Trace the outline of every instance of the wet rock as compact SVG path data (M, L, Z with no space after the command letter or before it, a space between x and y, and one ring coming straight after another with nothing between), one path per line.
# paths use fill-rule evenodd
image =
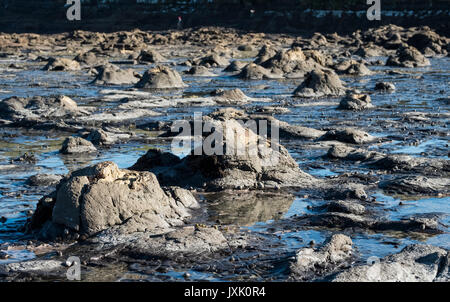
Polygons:
M284 50L280 51L273 57L260 64L265 68L271 70L275 73L281 73L290 78L297 77L304 77L305 74L321 67L318 63L311 59L308 60L300 47L295 47L288 50Z
M108 145L114 143L114 139L107 134L104 130L100 129L94 129L96 130L92 130L86 138L89 141L95 145Z
M234 89L230 89L226 90L220 89L213 91L212 96L214 97L214 101L218 103L216 104L223 105L232 105L245 104L251 101L252 99L244 94L240 89L236 88Z
M379 187L386 191L390 193L412 195L427 195L446 194L450 193L450 180L447 178L438 178L419 176L407 176L384 181L380 182Z
M332 201L322 206L318 207L319 210L324 210L328 212L335 212L353 214L360 215L365 214L366 210L364 206L355 202L349 201L339 200L337 201Z
M31 261L27 261L16 263L11 263L4 265L0 265L0 273L2 272L10 274L13 273L45 272L55 271L64 268L62 261L50 260L33 260Z
M359 62L352 60L348 60L350 61L343 61L337 65L336 64L335 68L338 74L350 75L357 76L365 76L373 74L372 71L369 70L364 63Z
M121 69L115 65L110 64L103 66L98 68L98 74L95 79L92 83L99 85L117 85L136 84L139 80L139 78L133 69Z
M271 46L265 45L260 49L260 50L257 55L257 57L254 62L256 64L260 64L270 59L276 55L278 51L277 49Z
M326 132L312 128L300 126L298 125L292 125L286 122L280 121L278 121L279 127L279 132L280 138L291 139L306 139L308 140L317 139L323 136Z
M47 64L43 69L43 70L52 71L77 71L81 69L80 65L77 61L65 58L50 58Z
M315 182L314 178L300 170L297 164L283 146L272 143L272 148L267 148L269 141L255 134L252 130L245 128L238 122L234 120L218 121L210 120L212 126L222 130L223 139L216 142L213 155L207 155L200 149L192 150L191 154L181 160L176 161L170 166L153 166L148 164L143 160L139 160L131 169L140 171L149 170L156 174L163 185L171 185L201 187L211 191L245 188L256 188L261 184L267 188L271 187L308 186ZM260 144L256 147L253 143L259 140ZM144 156L147 160L152 159L151 155ZM174 156L168 154L164 156Z
M244 67L248 65L248 63L247 62L239 61L233 61L222 71L227 72L240 72Z
M428 245L416 244L407 246L399 253L387 256L379 261L370 264L352 267L332 277L330 281L339 282L424 282L443 281L448 282L450 278L448 274L449 264L448 259L449 251L441 248Z
M77 55L74 59L74 60L81 64L84 64L90 66L96 66L104 64L107 64L107 59L98 57L94 52L90 51Z
M87 113L87 111L77 106L77 103L68 97L64 96L52 97L38 97L26 98L13 97L5 99L0 102L0 117L13 122L19 122L26 125L32 124L45 119L51 120L55 118L68 118L83 115Z
M250 45L239 45L238 48L239 51L250 52L254 51L254 48Z
M26 182L28 186L54 186L58 184L63 177L61 175L49 174L37 174L28 178Z
M423 31L424 32L419 32L410 37L407 42L410 45L416 48L420 51L425 55L430 55L432 56L438 54L446 54L445 46L447 43L445 38L441 37L435 32L428 29Z
M414 67L421 67L430 65L430 61L423 56L416 48L412 47L403 47L398 49L395 56L390 56L386 62L386 66L390 66L407 67L411 68Z
M117 165L111 162L105 162L73 172L73 173L61 182L56 191L44 198L49 201L39 203L29 225L32 230L39 231L39 236L52 239L52 235L59 234L61 229L69 229L69 231L89 236L115 226L119 227L121 233L128 233L166 229L183 223L183 219L189 216L189 208L197 208L197 203L194 197L188 192L181 189L173 189L165 192L160 186L154 174L146 172L136 172L118 169ZM42 213L51 211L51 217Z
M158 66L146 71L143 76L141 80L134 87L141 88L153 88L162 89L177 88L181 88L188 87L184 83L181 77L177 71L173 70L168 67L164 66Z
M208 67L225 67L229 65L230 64L229 60L224 57L217 54L212 54L196 60L194 60L194 65L200 65Z
M366 46L361 46L356 50L354 54L364 58L382 56L383 54L383 50L373 44L369 44Z
M391 92L395 91L396 88L394 84L387 82L377 82L375 86L375 90L385 91L387 92Z
M370 166L376 168L386 170L393 172L418 172L422 174L434 175L438 175L440 176L448 174L450 170L450 161L444 159L430 158L426 158L414 157L406 155L386 155L386 156L370 164Z
M334 145L328 150L327 155L328 157L334 159L341 159L353 161L375 161L380 159L384 157L383 153L361 149L357 149L352 147L341 145Z
M390 231L403 232L409 232L429 234L441 234L444 232L440 229L436 219L415 219L411 217L402 220L394 221L383 219L378 219L354 214L335 212L326 212L312 215L309 214L294 218L291 224L294 223L299 226L310 227L323 227L335 229L360 229L384 232Z
M352 258L352 245L353 243L350 237L342 234L333 234L319 249L308 248L304 248L297 252L295 262L290 265L291 277L297 280L309 280L318 278L318 277L330 274L345 266L349 265Z
M349 94L343 98L340 103L338 107L338 109L343 110L351 110L355 111L367 109L375 107L371 104L371 99L369 95L361 94Z
M165 62L168 60L161 55L161 54L154 50L142 50L137 58L137 59L139 62L150 63L158 63Z
M364 144L372 142L376 140L375 137L363 131L351 128L341 129L331 130L318 139L324 141L333 141L333 140L346 143L355 144Z
M304 81L294 92L294 96L308 98L316 98L328 96L340 96L345 95L345 89L337 74L330 70L316 70L309 73Z
M184 73L187 74L195 76L202 76L209 77L216 76L214 73L209 71L208 68L207 68L203 66L195 66Z
M93 144L89 141L79 137L68 137L63 143L61 148L59 152L63 154L77 154L92 153L97 152L97 150Z
M95 244L110 245L116 245L121 244L122 246L120 254L140 259L145 259L157 257L161 257L164 259L175 259L178 257L190 257L194 256L199 257L203 257L222 250L226 250L230 248L230 243L221 231L215 228L204 226L188 226L178 228L172 231L149 236L148 232L124 234L118 234L114 227L101 233L96 237L89 240Z
M364 189L364 185L354 184L348 184L346 185L332 188L325 194L325 198L328 199L341 200L352 199L363 200L367 200L368 196Z
M271 79L280 78L283 76L274 74L269 70L268 70L261 66L253 63L249 63L251 64L246 65L238 75L239 78L247 80L254 80Z
M12 162L21 163L26 163L33 164L37 163L38 159L34 154L30 154L26 152L22 155L12 160Z

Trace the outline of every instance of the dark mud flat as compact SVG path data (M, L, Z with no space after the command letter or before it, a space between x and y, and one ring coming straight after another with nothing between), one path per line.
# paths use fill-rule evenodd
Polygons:
M154 33L138 31L105 34L79 31L52 35L22 34L0 34L0 279L6 281L66 280L67 260L70 256L80 256L84 281L449 281L450 215L449 122L449 39L427 27L405 28L389 25L347 36L314 34L311 39L281 34L246 33L224 28L212 28ZM268 145L268 139L241 126L237 121L266 121L281 128L277 162L265 166L270 157L265 153L245 156L191 155L191 147L172 148L171 124L178 120L193 121L195 111L202 114L203 122L244 131L238 139L258 138Z

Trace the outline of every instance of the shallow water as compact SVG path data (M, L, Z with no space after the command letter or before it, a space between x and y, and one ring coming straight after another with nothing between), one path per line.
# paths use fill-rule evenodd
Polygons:
M449 97L450 59L446 58L431 59L432 67L411 69L398 69L403 73L394 75L379 73L365 77L342 77L347 86L357 88L363 91L371 91L378 80L393 82L397 89L393 94L377 93L370 95L377 109L360 112L336 112L339 99L324 99L319 102L292 98L291 93L300 84L301 80L242 81L225 74L218 69L214 70L219 76L210 78L182 76L190 87L183 90L152 92L156 95L202 96L217 88L239 88L250 97L272 98L272 102L253 103L245 107L285 104L292 112L274 116L290 123L324 130L338 126L350 126L359 128L385 140L379 144L373 145L371 149L386 153L397 153L448 159L448 137L442 135L447 133L448 120L442 115L433 119L433 124L407 121L402 121L401 114L408 112L422 112L435 115L449 113L449 107L443 103L437 103L436 98ZM0 224L0 245L6 246L23 238L23 234L17 230L22 226L40 198L51 189L30 188L25 183L28 177L38 173L65 174L78 168L108 160L116 162L121 169L129 167L150 148L157 147L170 150L169 142L135 140L100 150L98 154L92 156L78 157L59 155L58 150L63 140L69 134L0 128L0 217L6 218L6 222ZM80 104L88 104L94 99L102 97L101 90L105 88L88 84L93 79L84 72L73 73L40 71L42 64L26 62L19 60L0 60L0 99L12 96L56 95L63 94L72 98ZM387 218L396 219L412 214L441 213L446 215L441 220L448 233L426 238L413 238L381 233L353 234L353 239L362 261L372 256L382 257L390 253L399 251L403 246L415 242L424 242L450 249L449 224L450 198L421 198L413 200L389 196L380 191L373 195L386 211ZM209 207L210 219L237 224L256 232L270 233L271 221L309 212L306 206L313 205L318 201L297 197L274 210L273 204L263 198L258 204L262 215L247 216L254 208L254 203L245 206L226 203L219 197ZM319 178L334 176L349 171L367 173L368 169L352 163L333 163L320 158L327 150L310 148L308 143L300 141L282 141L302 169ZM279 234L288 252L294 252L313 240L318 244L322 242L332 233L328 230L308 230ZM191 116L195 110L207 114L218 107L182 107L178 108L155 108L162 116L144 118L139 122L180 119ZM9 251L11 258L0 262L17 261L32 258L34 254L24 251ZM38 160L35 165L10 162L25 153L34 154ZM191 270L192 279L213 281L222 279ZM170 279L179 280L184 279L183 273L171 271L165 275ZM27 65L27 70L5 69L10 63ZM385 71L387 67L369 67L374 71ZM129 67L142 71L146 66L138 65ZM148 138L146 133L141 133L139 138ZM176 150L179 155L185 154L185 150ZM115 105L110 103L102 103L103 107ZM131 87L124 86L111 89L126 89ZM176 67L180 71L187 69ZM405 205L399 206L401 200Z

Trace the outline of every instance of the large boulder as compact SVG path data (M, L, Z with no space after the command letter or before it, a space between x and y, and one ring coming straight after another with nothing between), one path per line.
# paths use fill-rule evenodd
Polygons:
M152 149L145 155L139 159L131 169L141 171L150 171L156 174L163 185L174 185L199 187L211 191L230 189L246 189L292 187L307 187L318 181L313 177L300 170L298 165L285 148L275 142L270 142L265 138L256 134L251 130L242 126L237 120L211 120L209 124L217 130L213 134L205 135L205 139L215 143L214 150L205 151L206 147L202 151L202 146L192 150L191 154L181 159L170 153L166 153ZM222 138L214 137L217 135Z
M78 238L78 236L89 236L118 225L124 233L143 231L156 232L169 229L174 226L183 224L183 219L189 216L189 209L198 206L196 199L190 192L179 188L172 188L162 189L154 174L147 172L138 172L120 169L113 162L105 162L76 171L67 176L57 187L56 191L41 199L33 216L28 224L28 229L37 232L41 238L54 239L58 237Z
M115 65L111 64L107 64L98 68L97 67L98 73L95 79L92 83L99 85L118 85L135 84L139 81L138 74L132 69L121 69Z
M430 61L421 54L416 48L412 47L401 47L396 52L395 56L390 56L386 62L386 66L409 67L409 68L416 67L422 67L430 65Z
M316 70L309 73L306 78L298 88L294 92L294 96L308 98L315 98L330 96L341 96L345 95L345 88L342 83L337 74L330 70Z
M141 88L153 88L160 89L181 88L188 87L184 83L180 75L177 71L173 70L166 66L158 66L146 71L143 76L141 80L134 87Z
M249 63L251 64L246 65L237 76L242 79L247 80L254 80L271 79L280 78L283 76L275 74L274 74L269 70L261 66L254 63Z

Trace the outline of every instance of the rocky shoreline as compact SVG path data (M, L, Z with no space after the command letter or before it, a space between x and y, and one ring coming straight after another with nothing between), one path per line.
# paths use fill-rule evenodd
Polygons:
M65 280L68 257L77 255L81 258L84 281L173 280L170 273L183 272L181 279L198 281L201 275L216 280L253 281L449 281L448 211L402 211L408 200L434 198L448 203L450 176L448 154L448 80L437 75L448 75L449 70L431 71L432 83L427 86L435 98L411 107L400 107L403 79L420 82L437 63L448 64L450 39L427 27L411 28L389 25L345 35L316 33L309 38L284 34L247 33L232 29L213 27L156 33L138 30L107 33L78 31L52 35L0 33L0 77L7 80L11 77L17 80L31 71L39 81L17 87L0 81L0 124L4 141L10 131L26 131L28 135L55 135L61 139L51 156L64 158L68 163L84 157L100 159L77 165L63 175L39 173L28 178L25 193L36 197L16 239L0 244L0 257L10 262L0 264L0 280L5 281L36 281ZM230 135L246 148L253 141L276 148L250 155L197 154L196 148L189 148L185 157L167 148L178 133L171 130L172 123L179 118L192 125L195 110L203 111L200 125L234 130ZM367 233L407 241L375 265L365 263L358 240ZM0 164L0 174L16 173L41 164L41 154L25 154ZM127 167L101 157L109 150L125 148L133 143L141 147L141 156ZM428 148L418 156L396 151L395 144L407 140L413 145L429 138L447 140L443 147ZM279 126L280 143L271 143L271 131L265 138L237 121L262 121ZM26 249L37 256L28 261L13 261L10 251ZM403 196L399 205L381 202L380 191L387 196ZM285 215L299 200L309 204L289 217ZM321 243L306 240L305 233L320 231ZM290 88L269 98L263 91ZM334 172L325 176L315 172L329 166ZM445 241L440 244L424 243L437 236ZM206 139L211 131L201 131L199 139ZM291 236L300 243L290 247ZM266 223L261 230L254 226L261 222ZM123 158L128 156L126 151L118 151ZM197 133L187 133L193 139Z

